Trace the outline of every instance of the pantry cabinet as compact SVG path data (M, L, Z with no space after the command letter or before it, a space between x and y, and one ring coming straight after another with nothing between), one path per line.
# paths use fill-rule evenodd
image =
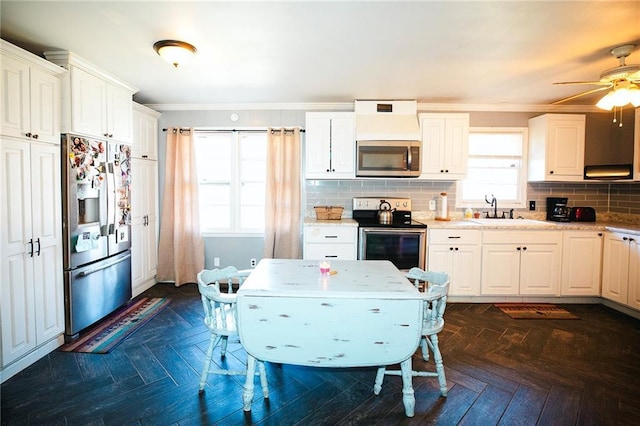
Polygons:
M585 136L585 126L586 120L585 115L577 114L546 114L529 119L528 181L582 181L584 172Z
M349 112L342 113L338 112L330 113L306 113L305 159L305 178L310 179L355 179L355 117L353 113Z
M456 230L440 229L429 231L428 257L427 262L428 270L449 273L450 280L449 295L456 296L480 296L481 246L481 231L475 230Z
M78 134L84 136L131 144L132 140L132 95L136 92L134 88L112 76L85 60L67 51L50 51L43 53L50 61L70 71L63 80L62 91L62 132Z
M579 230L574 230L570 231L563 231L562 258L561 296L599 296L600 292L603 236L603 232L599 231Z
M156 283L158 239L158 177L157 148L157 119L160 114L141 105L134 104L134 113L133 117L134 129L134 137L132 151L132 198L131 215L132 237L132 295L135 297Z
M606 298L627 306L640 310L640 236L618 232L606 232L604 240L603 265L602 288L602 297Z
M305 225L304 230L303 259L319 260L323 259L334 260L357 260L357 234L358 230L357 226Z
M0 40L0 100L1 114L0 131L1 135L53 143L59 143L60 133L60 75L64 73L62 69L16 47L4 40Z
M561 270L561 246L562 240L561 231L483 231L481 295L518 295L555 296L559 295Z
M469 114L443 114L427 113L419 115L419 119L422 138L422 157L421 164L422 168L421 179L440 180L454 180L465 179L467 172Z
M2 166L0 177L0 226L1 230L0 253L1 271L0 284L2 297L0 303L2 330L2 368L28 355L38 347L49 344L50 351L61 344L64 327L64 313L61 224L60 145L23 140L4 138L0 141Z

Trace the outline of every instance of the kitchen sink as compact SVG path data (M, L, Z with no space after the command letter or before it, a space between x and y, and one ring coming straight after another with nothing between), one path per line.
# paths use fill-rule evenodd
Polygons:
M546 222L537 220L529 219L512 219L490 218L480 218L468 220L468 221L482 225L508 226L525 226L542 225Z

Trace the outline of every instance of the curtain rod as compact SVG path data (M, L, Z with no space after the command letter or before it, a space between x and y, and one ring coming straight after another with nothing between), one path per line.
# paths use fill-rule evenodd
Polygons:
M265 132L269 129L266 128L262 129L237 129L194 129L194 133L203 132ZM174 128L174 132L175 134L178 130L180 133L192 130L188 128ZM284 132L293 132L295 129L288 128L284 128ZM303 133L305 132L305 128L299 128L300 132ZM164 132L168 131L167 127L162 129L163 133ZM277 130L275 128L270 131L273 133Z

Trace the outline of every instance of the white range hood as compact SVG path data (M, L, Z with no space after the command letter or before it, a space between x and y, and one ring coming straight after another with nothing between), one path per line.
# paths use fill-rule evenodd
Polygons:
M372 141L391 140L404 141L409 140L416 141L420 141L420 131L417 116L417 102L414 100L394 100L384 101L356 100L355 105L356 127L356 141Z

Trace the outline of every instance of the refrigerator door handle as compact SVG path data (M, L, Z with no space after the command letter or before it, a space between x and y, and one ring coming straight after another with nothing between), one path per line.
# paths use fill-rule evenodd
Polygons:
M115 185L114 166L112 162L107 163L107 216L108 234L111 235L115 233L116 214Z
M128 253L127 255L119 258L113 261L96 268L91 269L79 273L78 276L81 277L87 276L92 274L103 270L122 262L123 261L132 256Z

